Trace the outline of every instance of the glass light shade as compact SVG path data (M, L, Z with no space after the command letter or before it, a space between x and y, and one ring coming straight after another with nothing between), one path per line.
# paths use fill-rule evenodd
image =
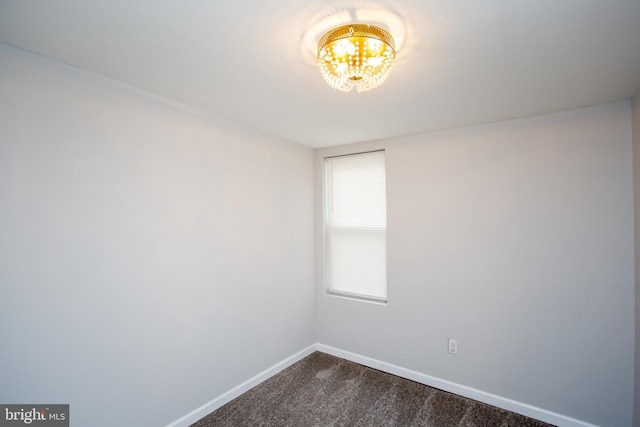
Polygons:
M357 92L364 92L380 86L386 79L389 74L395 58L395 47L393 38L388 32L376 26L364 24L351 24L332 29L321 38L318 44L318 63L322 74L327 83L334 88L346 92L356 88Z

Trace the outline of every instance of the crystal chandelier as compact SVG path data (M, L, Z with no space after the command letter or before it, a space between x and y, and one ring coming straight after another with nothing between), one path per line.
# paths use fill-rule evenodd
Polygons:
M332 29L321 38L318 44L318 61L323 77L330 86L341 91L350 91L354 86L359 93L370 90L381 85L388 76L395 58L395 47L393 38L388 32L376 26L363 24L351 24Z

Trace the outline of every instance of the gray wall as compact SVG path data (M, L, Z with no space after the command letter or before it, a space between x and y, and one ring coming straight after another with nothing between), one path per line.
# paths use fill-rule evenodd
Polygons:
M640 89L632 100L633 120L633 151L634 173L634 180L635 244L635 369L634 422L633 427L640 427Z
M316 153L316 215L321 218L321 157L384 147L387 151L388 231L388 304L383 306L326 295L322 289L322 255L321 222L317 220L318 342L594 424L606 426L630 426L633 409L634 273L631 118L629 101L595 107L436 133L322 150ZM447 337L457 338L460 353L455 357L447 353Z
M0 45L0 362L0 403L71 403L72 426L157 426L169 423L315 342L313 291L313 150L197 116L179 107L115 82Z

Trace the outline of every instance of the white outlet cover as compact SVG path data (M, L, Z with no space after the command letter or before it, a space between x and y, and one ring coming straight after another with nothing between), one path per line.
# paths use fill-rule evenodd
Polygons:
M448 342L448 352L451 354L457 354L458 348L458 344L456 339L449 339Z

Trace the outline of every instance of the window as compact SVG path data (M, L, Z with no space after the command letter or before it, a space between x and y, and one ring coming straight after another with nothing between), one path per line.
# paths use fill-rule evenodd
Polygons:
M325 254L328 291L333 293L381 301L386 301L387 294L386 283L386 196L385 155L383 151L365 153L327 158L325 162L326 189L325 194Z

